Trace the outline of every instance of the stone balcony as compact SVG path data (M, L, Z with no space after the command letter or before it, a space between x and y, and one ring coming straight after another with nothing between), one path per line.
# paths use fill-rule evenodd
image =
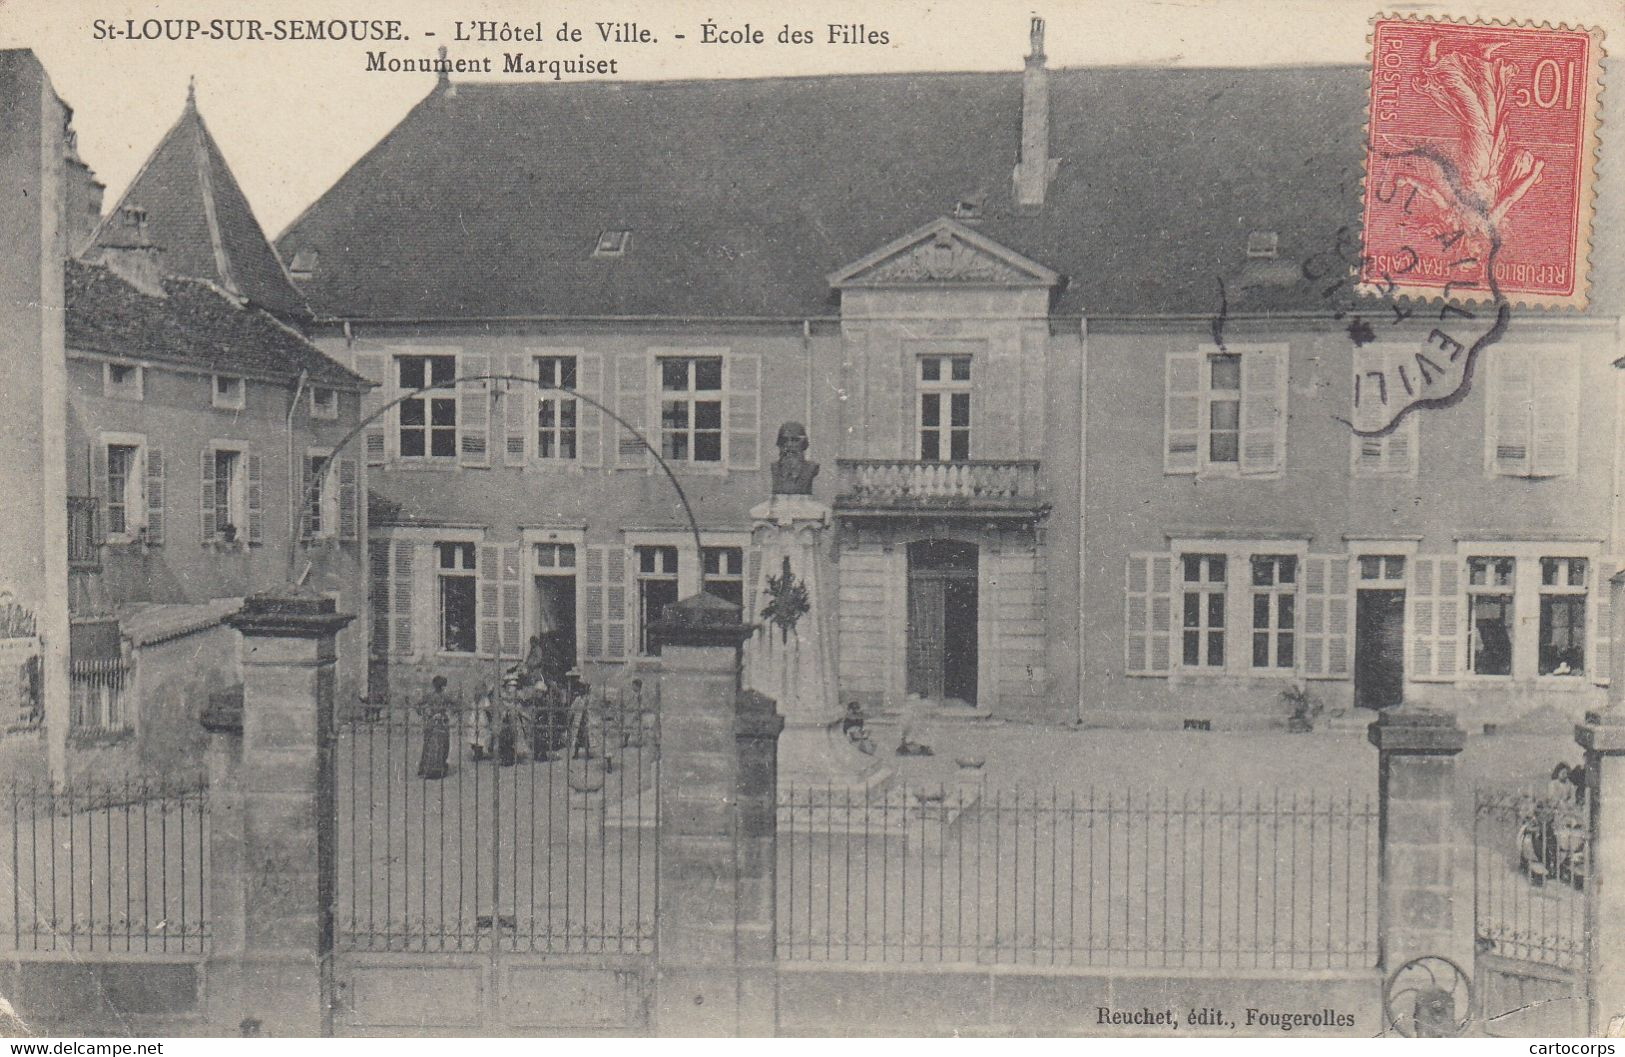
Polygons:
M880 516L890 514L958 515L967 517L1036 519L1049 509L1036 460L969 460L950 462L906 460L844 459L838 461L841 481L834 508L844 516Z

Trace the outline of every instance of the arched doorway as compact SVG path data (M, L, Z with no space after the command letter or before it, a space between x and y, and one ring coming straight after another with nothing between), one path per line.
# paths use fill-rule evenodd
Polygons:
M932 700L958 700L971 705L976 704L978 671L978 550L976 545L951 540L933 539L908 544L907 692Z

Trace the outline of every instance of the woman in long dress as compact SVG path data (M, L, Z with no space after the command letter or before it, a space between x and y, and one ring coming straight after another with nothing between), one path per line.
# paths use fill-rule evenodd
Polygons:
M455 704L445 693L446 678L438 675L432 679L432 691L419 706L424 722L422 751L417 772L419 777L428 780L442 779L447 776L450 741L450 716Z

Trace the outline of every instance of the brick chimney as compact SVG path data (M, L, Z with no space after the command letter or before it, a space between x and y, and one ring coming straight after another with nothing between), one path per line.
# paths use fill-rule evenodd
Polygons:
M166 296L163 288L160 250L152 241L148 232L146 210L138 205L127 204L122 207L116 224L108 229L98 245L92 248L98 260L143 293L158 297Z
M1024 210L1036 210L1044 204L1048 184L1060 164L1059 160L1051 160L1049 153L1049 113L1048 74L1045 64L1043 18L1033 17L1030 27L1030 52L1024 63L1021 135L1019 160L1013 172L1014 192L1017 206Z

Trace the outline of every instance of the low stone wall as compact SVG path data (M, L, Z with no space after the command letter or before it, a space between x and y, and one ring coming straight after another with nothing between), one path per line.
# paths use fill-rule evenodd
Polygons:
M789 1036L886 1036L1007 1035L1290 1037L1372 1037L1382 1032L1379 972L1192 971L878 963L780 963L778 1033ZM1265 1014L1322 1014L1328 1010L1341 1016L1346 1026L1294 1026L1288 1032L1278 1023L1246 1023L1249 1009ZM1171 1010L1178 1027L1102 1022L1102 1008L1130 1019ZM1190 1024L1192 1011L1216 1010L1233 1026Z
M215 1033L205 1021L203 961L199 958L165 958L159 955L104 956L79 954L61 958L0 960L0 993L9 1001L27 1031L35 1035L206 1036Z

